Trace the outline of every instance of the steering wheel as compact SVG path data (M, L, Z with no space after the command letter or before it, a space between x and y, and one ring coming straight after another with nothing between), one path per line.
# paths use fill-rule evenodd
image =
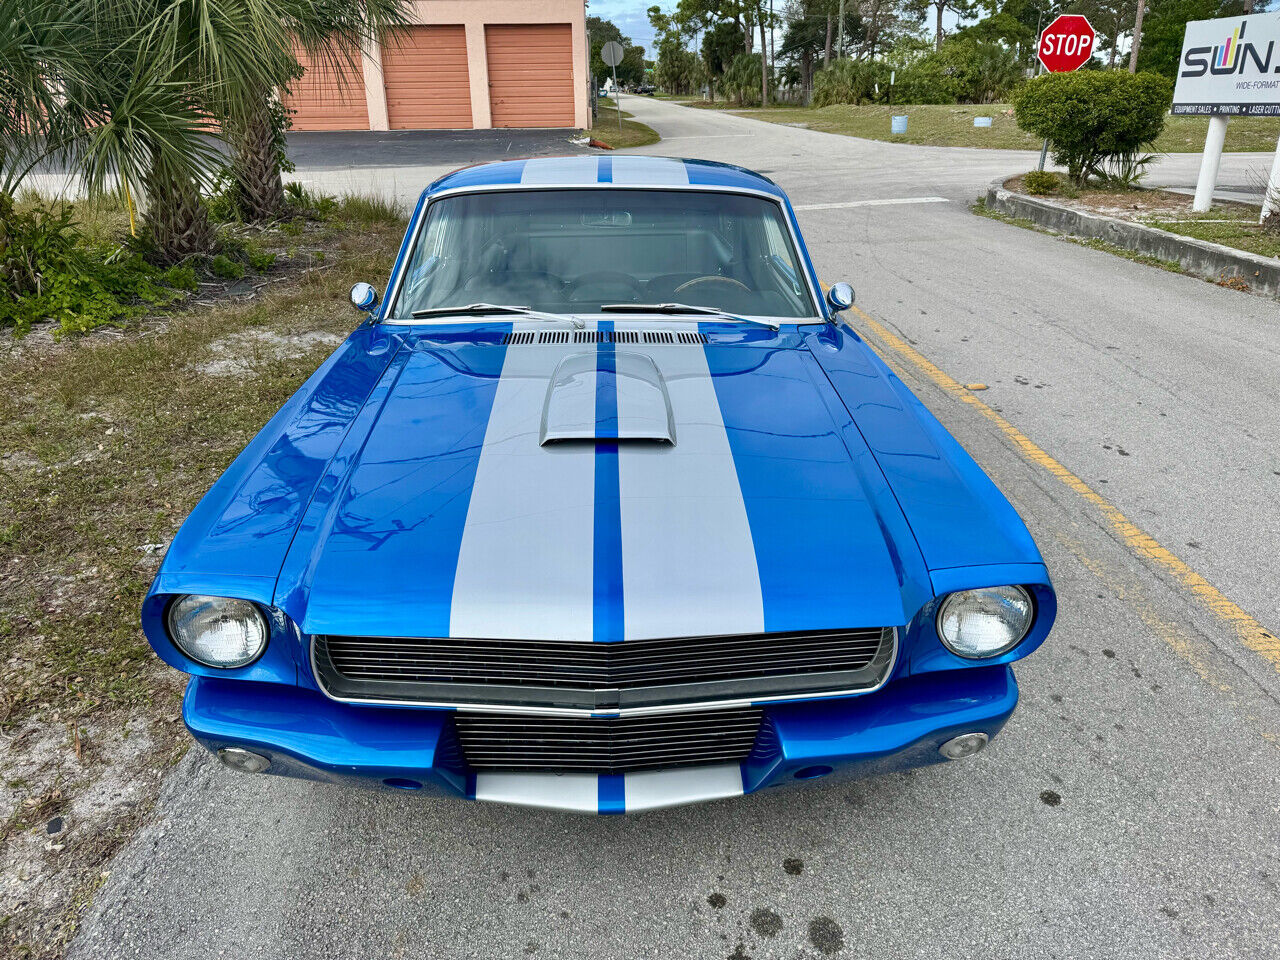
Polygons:
M751 293L750 288L734 278L717 275L706 275L689 280L677 287L674 292L678 294L697 286L712 284L721 285L747 293Z
M632 292L638 296L642 293L642 288L639 282L629 275L618 271L599 270L582 274L570 283L568 291L568 298L573 299L579 288L593 283L614 284L626 285Z

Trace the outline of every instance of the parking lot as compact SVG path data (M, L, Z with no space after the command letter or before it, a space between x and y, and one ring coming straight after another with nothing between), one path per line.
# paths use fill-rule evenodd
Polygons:
M1280 931L1280 580L1280 332L1276 303L974 215L968 207L992 179L1032 167L1033 155L872 143L632 97L624 106L664 136L649 152L734 162L766 173L789 192L822 280L852 282L859 307L847 317L987 471L1025 519L1046 558L1060 598L1056 630L1039 653L1018 665L1022 704L1003 734L978 758L873 780L815 786L624 818L594 818L365 792L279 779L235 776L194 748L168 778L155 818L120 856L70 952L73 957L692 957L1255 957L1273 954ZM363 185L407 198L461 158L404 140L383 158L372 133L352 146L360 160L309 145L294 176L325 190ZM1152 181L1180 186L1195 182L1195 156L1163 160ZM1241 184L1266 157L1227 157L1220 182ZM814 581L839 580L842 570L813 569Z

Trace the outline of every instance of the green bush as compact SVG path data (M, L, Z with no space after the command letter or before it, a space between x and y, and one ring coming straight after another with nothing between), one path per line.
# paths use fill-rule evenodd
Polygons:
M165 270L163 274L164 282L173 288L193 292L198 289L199 281L195 269L189 265L175 265Z
M209 265L210 273L220 278L228 280L236 280L242 278L245 273L244 265L224 254L218 254L211 259Z
M1023 186L1028 194L1039 196L1055 193L1059 189L1060 179L1057 174L1047 171L1036 170L1025 174L1022 179Z
M1074 73L1046 74L1027 82L1012 99L1019 127L1050 142L1054 161L1067 167L1071 182L1082 187L1094 175L1101 175L1105 164L1138 154L1161 134L1173 92L1169 79L1150 73L1131 74L1121 71L1083 71Z
M819 107L835 104L860 104L876 101L880 96L875 89L878 82L882 91L887 91L890 69L883 63L845 58L834 61L827 69L817 72L813 79L813 105Z
M931 56L900 71L892 93L895 104L953 104L958 102L962 91L961 85L955 76L946 73L942 63Z
M38 321L56 321L64 332L85 332L97 326L117 324L144 314L152 307L170 302L180 296L168 276L147 262L135 249L88 242L76 225L73 205L46 206L35 202L18 209L11 198L0 194L0 327L12 326L22 334Z
M336 209L338 202L334 197L309 191L303 184L296 181L285 182L284 188L287 203L297 214L317 219L325 219Z
M1006 98L1021 80L1021 69L1012 50L1000 43L981 40L971 37L958 37L946 41L938 51L930 53L900 70L894 92L894 102L908 104L990 103Z

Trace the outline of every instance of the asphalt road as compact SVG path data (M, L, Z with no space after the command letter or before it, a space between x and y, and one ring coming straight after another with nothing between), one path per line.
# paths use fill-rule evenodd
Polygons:
M629 818L591 818L386 795L229 774L194 749L168 780L156 818L119 858L71 952L74 958L337 957L775 958L814 957L1273 957L1280 934L1280 675L1223 617L1222 594L1268 630L1280 630L1280 313L1276 304L972 215L966 206L994 176L1026 169L1028 155L870 143L631 98L625 105L666 137L652 152L728 160L766 171L791 193L821 276L854 282L862 311L851 318L986 469L1024 515L1052 570L1062 606L1054 635L1018 669L1023 702L1004 733L978 759L847 785L780 792ZM974 394L943 386L947 377L991 387ZM1169 161L1156 179L1195 178ZM1154 545L1122 527L1118 512L1155 540ZM944 202L864 204L940 196Z

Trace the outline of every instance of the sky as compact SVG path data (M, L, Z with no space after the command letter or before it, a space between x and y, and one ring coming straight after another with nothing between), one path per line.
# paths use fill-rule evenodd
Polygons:
M669 11L675 8L675 0L587 0L587 14L611 21L617 25L624 35L630 37L633 42L645 48L647 58L653 59L655 55L654 33L646 14L648 7L656 3ZM953 26L956 18L953 12L947 10L944 21L948 29ZM932 36L932 15L926 21L926 34ZM776 6L779 10L785 5L784 0L776 0ZM775 36L775 43L781 42L781 32Z
M673 9L674 3L664 3L660 0L588 0L587 15L611 21L622 31L623 35L631 38L632 42L645 48L647 58L652 59L654 55L653 30L647 19L647 9L656 2L662 6Z

